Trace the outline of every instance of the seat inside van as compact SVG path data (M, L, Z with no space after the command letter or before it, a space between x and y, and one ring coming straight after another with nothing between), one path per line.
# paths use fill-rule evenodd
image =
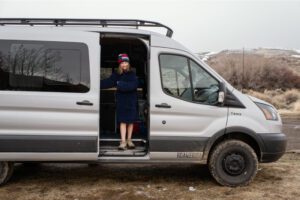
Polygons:
M112 73L118 69L118 64L117 60L120 53L127 53L130 59L131 69L135 72L139 82L137 92L138 90L138 104L139 120L134 125L132 139L137 148L131 150L119 151L118 147L120 140L120 135L119 126L116 120L116 103L115 98L116 88L102 89L100 93L100 156L142 156L146 155L148 148L148 99L147 89L148 87L148 79L147 75L148 65L148 42L147 38L122 35L106 34L101 36L100 44L101 46L101 80L109 77Z

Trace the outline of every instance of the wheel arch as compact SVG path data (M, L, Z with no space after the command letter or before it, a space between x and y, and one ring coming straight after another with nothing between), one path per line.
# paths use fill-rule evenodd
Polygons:
M225 140L231 139L235 139L240 140L244 142L250 146L255 152L259 161L261 160L262 154L264 147L263 143L261 139L253 130L243 127L229 127L222 130L221 130L212 136L207 143L204 150L203 159L207 161L208 161L211 152L214 148L214 147L220 143Z

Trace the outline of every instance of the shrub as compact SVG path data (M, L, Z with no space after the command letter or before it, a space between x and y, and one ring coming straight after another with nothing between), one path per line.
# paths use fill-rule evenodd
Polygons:
M290 90L286 92L285 91L284 98L286 103L289 104L295 103L299 98L300 100L299 93L300 92L298 92L294 89L295 90Z
M246 93L252 96L254 96L267 102L275 106L277 109L282 110L288 110L296 112L300 112L300 90L294 89L289 90L285 91L284 91L280 89L276 90L266 90L262 92L255 91L251 90L245 90Z
M261 55L251 54L245 54L244 59L244 70L243 65L242 55L240 53L236 53L226 54L222 53L208 60L208 64L213 68L221 75L230 83L234 86L239 89L250 89L262 92L266 89L271 90L278 89L282 89L284 90L294 88L300 88L300 75L296 72L290 68L284 63L279 60L276 60L271 58L267 58Z

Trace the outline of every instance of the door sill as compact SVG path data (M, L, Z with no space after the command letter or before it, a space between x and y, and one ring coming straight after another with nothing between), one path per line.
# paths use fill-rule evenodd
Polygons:
M146 149L145 147L138 146L135 148L134 149L118 150L118 147L116 146L106 146L104 147L100 147L99 157L115 157L113 156L122 157L142 157L146 155L147 154Z
M126 156L128 157L120 156L102 156L98 157L98 162L109 163L134 163L147 162L151 159L150 158L149 154L146 154L146 155L138 157L136 156Z

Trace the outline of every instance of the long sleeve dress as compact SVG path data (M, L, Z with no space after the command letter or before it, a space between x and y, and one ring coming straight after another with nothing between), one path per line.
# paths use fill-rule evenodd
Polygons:
M134 72L133 71L129 71L121 74L116 73L114 72L109 78L102 80L101 81L100 85L101 89L105 89L115 87L117 88L116 96L116 100L117 122L120 123L133 123L138 120L138 108L137 93L138 81L136 76Z

